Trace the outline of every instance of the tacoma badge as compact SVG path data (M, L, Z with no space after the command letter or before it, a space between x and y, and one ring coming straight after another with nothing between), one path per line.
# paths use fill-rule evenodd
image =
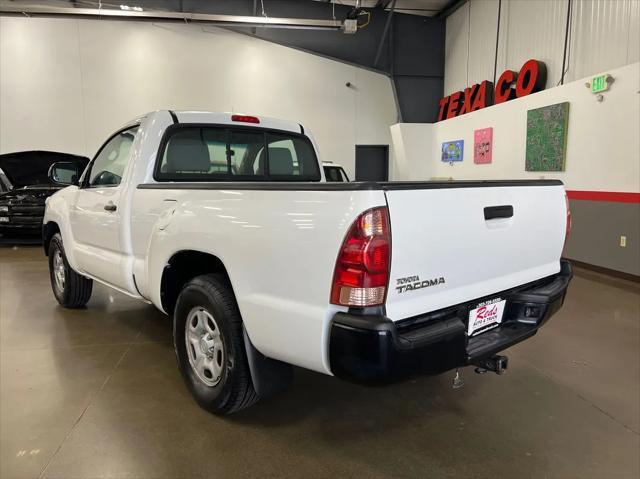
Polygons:
M431 279L421 281L418 275L396 279L397 285L395 289L400 293L428 287L446 283L444 277L439 277Z

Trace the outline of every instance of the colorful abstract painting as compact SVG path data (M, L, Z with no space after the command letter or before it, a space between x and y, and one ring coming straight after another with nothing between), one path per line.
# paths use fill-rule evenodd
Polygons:
M526 163L525 167L526 171L565 171L566 150L569 112L569 102L564 102L532 110L527 111Z
M493 131L492 127L480 129L474 131L474 164L487 164L492 162Z
M444 162L450 162L463 161L464 145L464 140L454 140L456 141L444 142L442 144L442 155L441 160Z

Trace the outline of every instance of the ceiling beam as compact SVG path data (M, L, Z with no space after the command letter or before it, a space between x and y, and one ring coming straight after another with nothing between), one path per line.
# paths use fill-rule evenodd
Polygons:
M376 68L379 62L380 57L382 52L382 49L386 39L392 20L396 3L396 0L392 0L391 6L389 11L381 38L378 47L373 66Z
M465 4L466 4L468 0L449 0L445 6L435 15L435 18L446 18L448 17Z
M378 0L374 8L378 8L385 9L388 7L391 2L391 0Z
M258 0L253 0L253 5L252 14L254 17L257 16L257 4ZM256 28L252 28L252 34L256 35Z
M336 20L327 20L296 18L285 18L254 16L226 15L177 12L144 11L140 12L136 11L115 9L101 9L54 7L11 6L0 5L0 16L19 16L24 15L31 16L54 17L93 18L97 19L112 18L139 21L205 23L221 26L276 28L327 30L341 30L343 22Z

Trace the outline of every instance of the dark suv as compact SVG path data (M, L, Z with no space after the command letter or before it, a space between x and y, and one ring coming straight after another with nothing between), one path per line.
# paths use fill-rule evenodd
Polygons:
M65 186L51 182L48 176L48 172L51 165L56 162L64 162L69 167L57 170L69 176L60 180L68 180L79 177L90 160L85 157L63 153L44 151L26 151L0 155L0 239L27 238L40 238L46 198Z

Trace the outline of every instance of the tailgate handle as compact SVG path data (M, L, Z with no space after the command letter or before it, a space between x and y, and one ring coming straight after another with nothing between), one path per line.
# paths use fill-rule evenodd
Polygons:
M493 206L484 208L484 216L485 220L489 220L499 218L509 218L513 216L513 205L502 205L500 206Z

